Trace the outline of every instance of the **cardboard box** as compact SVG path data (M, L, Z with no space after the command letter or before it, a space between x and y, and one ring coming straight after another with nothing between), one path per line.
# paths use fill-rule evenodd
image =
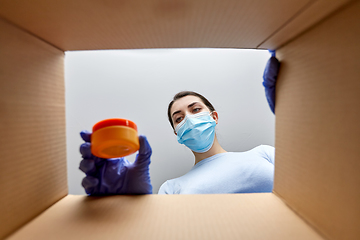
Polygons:
M10 1L0 0L0 111L1 115L0 134L1 169L0 180L0 238L19 239L257 239L360 239L360 96L359 65L360 47L360 1L334 0L329 1L287 0L256 1L233 0L166 1L162 0L106 1L65 0L61 1ZM158 48L179 48L183 47L271 48L277 50L282 66L277 85L276 108L276 154L275 183L273 193L259 194L191 195L167 196L154 195L134 196L114 196L101 198L67 195L66 169L64 78L64 50Z

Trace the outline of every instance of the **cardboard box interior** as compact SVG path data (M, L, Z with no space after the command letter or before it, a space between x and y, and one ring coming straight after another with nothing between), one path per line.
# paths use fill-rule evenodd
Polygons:
M356 120L360 118L360 83L357 79L360 67L357 58L360 54L359 40L360 6L359 1L236 1L143 1L37 1L0 1L0 51L1 74L0 87L1 137L0 186L1 192L0 239L11 234L10 239L22 239L31 236L36 239L85 237L90 239L121 237L128 239L148 238L153 239L240 239L322 239L358 239L360 235L359 225L360 177L357 173L360 169L360 127ZM277 85L276 112L276 160L274 193L258 194L171 196L114 196L101 199L67 195L65 133L65 115L63 58L65 50L100 49L152 48L159 47L223 47L246 48L277 48L282 67Z
M317 240L324 239L292 211L276 196L270 192L264 194L239 194L199 195L174 195L164 196L160 195L138 196L114 196L101 198L69 195L62 199L34 220L12 235L9 239L26 239L27 235L39 239L163 239L260 239L268 239L270 235L272 239L301 239Z
M277 86L276 129L276 167L274 192L316 228L321 230L329 239L358 239L360 235L360 147L360 128L358 124L360 116L360 86L359 75L360 63L358 59L360 52L360 47L358 43L360 35L360 4L357 2L327 19L283 47L278 52L279 58L283 63Z

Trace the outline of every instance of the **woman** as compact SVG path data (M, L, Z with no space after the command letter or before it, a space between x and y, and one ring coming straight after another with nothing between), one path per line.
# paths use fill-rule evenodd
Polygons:
M173 128L179 143L186 145L193 153L195 157L195 166L186 174L178 178L166 181L160 188L159 194L189 194L212 193L238 193L271 192L273 185L274 159L274 147L261 145L249 151L236 153L225 151L218 142L215 132L215 127L218 123L218 114L212 104L204 97L196 92L184 91L175 95L173 101L169 104L168 111L168 115L169 121Z
M238 193L271 192L273 187L274 157L274 147L261 145L247 152L227 152L220 146L215 133L215 127L218 123L218 114L210 102L200 94L188 90L175 95L173 101L169 104L168 111L169 122L173 128L179 143L186 145L193 153L195 157L195 166L186 174L178 178L166 181L159 190L159 194L171 194ZM83 179L82 184L89 195L124 194L143 194L152 193L152 187L150 182L149 169L151 150L145 136L139 136L140 144L139 153L134 163L130 163L124 158L113 160L101 159L91 155L90 144L90 133L82 131L81 136L87 142L81 146L80 151L84 158L80 165L80 169L88 175Z

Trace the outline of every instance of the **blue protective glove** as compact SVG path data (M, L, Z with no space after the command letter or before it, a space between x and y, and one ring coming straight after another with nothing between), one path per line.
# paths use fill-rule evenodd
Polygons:
M105 159L94 156L91 152L91 142L90 144L91 134L87 131L82 131L80 134L85 143L81 145L80 149L83 159L80 164L79 169L87 175L82 181L82 185L85 189L86 193L90 195L102 195L125 194L152 194L152 187L149 173L150 157L152 153L152 150L145 136L139 136L140 147L139 152L134 163L130 163L127 159L123 158L109 159Z
M268 61L266 66L265 69L263 77L263 85L265 88L265 92L267 100L272 112L275 114L275 90L276 82L280 66L280 62L276 59L275 54L275 50L269 50L272 56L271 57Z

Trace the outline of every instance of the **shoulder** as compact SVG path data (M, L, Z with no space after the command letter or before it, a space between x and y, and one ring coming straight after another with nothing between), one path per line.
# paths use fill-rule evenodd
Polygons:
M273 151L276 149L272 146L268 145L260 145L254 148L255 149L261 152L266 152Z
M177 178L168 180L162 184L158 192L158 194L178 194L180 189L181 189L181 180L180 182L181 177Z
M269 161L270 163L274 164L275 162L275 148L271 146L267 145L260 145L250 150L251 151L255 152L261 156L262 157Z
M158 194L172 194L168 192L170 192L170 191L168 183L168 181L165 181L160 187L159 192L158 190Z

